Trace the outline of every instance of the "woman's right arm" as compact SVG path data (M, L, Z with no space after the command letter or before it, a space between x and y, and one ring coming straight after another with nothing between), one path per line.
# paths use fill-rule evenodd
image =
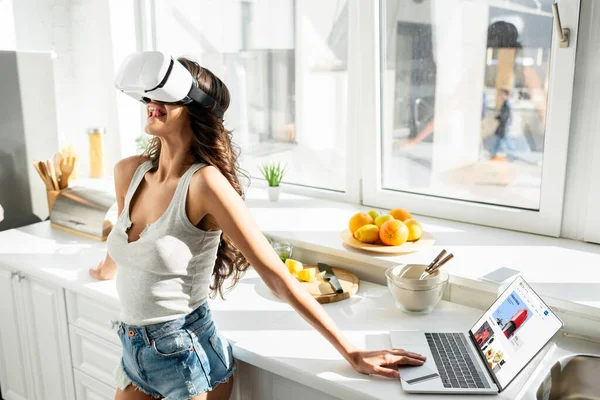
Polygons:
M114 178L116 199L117 201L118 215L120 216L124 208L125 196L134 173L137 167L146 160L138 156L132 156L119 161L114 168ZM100 262L96 268L90 268L89 271L90 275L99 280L106 280L115 279L117 265L107 252L104 260Z

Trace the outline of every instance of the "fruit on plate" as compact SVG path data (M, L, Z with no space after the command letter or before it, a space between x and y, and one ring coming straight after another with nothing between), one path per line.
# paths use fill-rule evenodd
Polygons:
M353 236L358 240L363 243L375 243L380 237L380 229L376 225L372 224L368 224L361 227L355 232Z
M375 221L375 225L379 228L381 228L381 225L386 222L392 220L394 220L394 217L388 214L384 215L382 215L376 218Z
M409 231L409 233L407 241L416 241L420 239L422 235L422 228L418 221L417 221L413 219L409 219L404 221L404 223L407 227Z
M371 216L373 220L374 220L381 215L379 212L380 211L373 210L369 210L367 213Z
M406 210L401 208L396 208L392 210L387 213L392 216L396 219L402 221L413 218L409 211Z
M362 212L354 214L351 218L349 222L349 231L353 234L360 228L365 225L373 224L374 222L372 217L368 213Z
M407 227L403 222L396 219L397 220L386 221L381 227L379 231L379 237L384 244L391 246L399 246L405 243L408 239L409 231Z
M301 271L303 270L303 264L299 261L288 258L285 262L285 264L291 274L295 276Z
M297 273L297 278L301 281L307 282L311 282L316 275L315 269L313 268L305 268L307 269L303 269Z
M491 359L494 354L494 351L491 347L486 353L486 357L488 360Z

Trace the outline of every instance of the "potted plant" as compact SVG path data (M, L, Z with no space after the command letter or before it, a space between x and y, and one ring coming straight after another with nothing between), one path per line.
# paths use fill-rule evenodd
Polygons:
M273 163L266 164L259 167L260 170L268 184L268 196L270 201L275 202L279 200L280 190L279 186L281 182L286 171L286 167L285 165L282 167L280 162L271 162Z

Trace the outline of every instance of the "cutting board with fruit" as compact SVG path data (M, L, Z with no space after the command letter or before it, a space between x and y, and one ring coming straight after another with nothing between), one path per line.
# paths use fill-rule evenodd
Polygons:
M343 293L336 294L329 282L323 279L316 265L304 265L297 260L287 259L286 265L291 274L295 276L301 284L319 303L323 304L337 302L349 298L358 292L360 282L358 277L351 272L345 269L333 266L332 269L339 281L343 289Z
M397 254L414 252L433 245L435 241L430 233L424 232L419 222L405 209L397 208L384 215L375 210L371 210L367 213L361 212L354 214L349 221L348 228L341 233L341 240L348 246L361 250L386 254Z

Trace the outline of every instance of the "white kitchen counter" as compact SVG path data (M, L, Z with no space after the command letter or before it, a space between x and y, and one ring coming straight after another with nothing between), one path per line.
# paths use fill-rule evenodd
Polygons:
M398 381L359 374L315 331L288 305L274 297L253 269L249 271L225 300L217 299L210 301L216 323L234 346L234 354L237 359L323 392L347 399L395 399L405 396ZM30 275L93 298L101 303L115 308L119 306L114 281L96 281L88 275L88 268L96 265L104 257L105 244L84 239L50 228L48 221L16 230L0 232L0 266L20 270ZM386 287L363 281L359 291L353 298L337 303L325 305L326 309L343 332L358 346L369 349L390 348L388 329L454 329L467 330L482 312L478 310L442 301L434 312L427 316L408 315L396 309ZM499 398L514 399L523 382L512 384ZM430 396L426 398L443 398L443 396Z

